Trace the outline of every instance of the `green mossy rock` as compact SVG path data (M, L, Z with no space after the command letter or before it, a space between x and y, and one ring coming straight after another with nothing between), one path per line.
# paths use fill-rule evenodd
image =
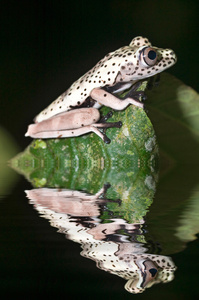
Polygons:
M131 221L142 219L153 199L157 177L156 168L158 153L155 134L151 123L144 110L131 105L123 111L115 111L109 122L113 122L122 121L123 125L121 128L113 128L107 129L106 134L111 140L111 144L106 144L94 133L88 134L80 137L60 139L34 140L24 151L11 160L12 167L27 178L31 182L34 187L51 187L64 188L76 190L84 190L94 195L108 181L111 185L106 196L110 199L122 199L122 204L118 209L118 205L110 204L111 210ZM100 114L105 115L110 111L110 108L103 107ZM141 87L145 88L146 82Z

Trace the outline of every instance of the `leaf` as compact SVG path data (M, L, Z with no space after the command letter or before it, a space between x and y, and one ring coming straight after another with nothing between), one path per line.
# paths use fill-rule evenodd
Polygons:
M199 214L199 186L197 186L190 197L189 203L186 205L186 209L185 209L180 217L179 223L176 229L176 233L175 235L182 241L188 242L196 239L199 231L199 222L198 218Z
M160 86L147 93L148 97L147 107L149 110L148 115L154 126L160 148L162 155L166 155L172 161L179 163L185 162L194 164L199 162L199 156L195 154L199 147L198 143L199 139L199 94L191 88L173 76L172 76L164 72L161 76Z
M148 97L147 105L148 115L154 127L157 137L160 154L160 170L158 187L154 203L151 207L148 217L148 228L150 232L157 240L161 241L161 246L164 250L166 254L180 251L184 247L185 239L177 239L183 236L180 233L179 224L186 224L186 219L194 224L189 226L194 229L191 234L189 228L189 236L195 236L197 226L196 223L196 218L190 218L191 212L191 208L193 208L192 214L195 215L196 205L196 201L192 204L193 195L198 186L199 178L198 166L199 160L199 95L191 88L173 76L165 73L161 75L161 79L159 87L147 93Z

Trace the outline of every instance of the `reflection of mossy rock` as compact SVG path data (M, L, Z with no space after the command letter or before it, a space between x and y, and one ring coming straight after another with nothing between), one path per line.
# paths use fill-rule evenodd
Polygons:
M24 174L28 180L30 180L35 187L61 187L78 190L85 190L93 194L95 193L108 181L112 187L108 190L107 197L113 199L122 199L125 206L126 218L130 218L133 211L135 216L143 217L146 213L146 209L150 204L154 195L156 176L156 163L158 151L153 127L144 110L131 105L123 111L114 112L108 122L122 121L123 125L121 128L113 128L107 129L106 135L111 139L111 144L106 144L94 133L79 137L62 139L34 140L24 152L15 157L12 161L12 166L20 173ZM111 110L108 107L102 107L101 112L102 116ZM124 207L120 206L120 213Z

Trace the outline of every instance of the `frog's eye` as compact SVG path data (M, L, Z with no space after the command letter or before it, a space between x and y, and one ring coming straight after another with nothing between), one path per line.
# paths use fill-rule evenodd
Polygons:
M147 66L149 67L155 65L155 64L157 60L157 54L154 48L150 47L145 47L141 50L140 54L140 58L139 58L142 65L147 67Z

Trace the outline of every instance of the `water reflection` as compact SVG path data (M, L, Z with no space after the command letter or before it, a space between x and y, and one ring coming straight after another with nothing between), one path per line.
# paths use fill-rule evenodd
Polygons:
M0 199L4 197L6 195L10 194L14 185L17 180L17 174L11 170L12 169L8 167L8 160L14 155L18 152L18 147L15 141L8 131L0 125Z
M123 278L127 281L124 288L131 293L140 293L155 284L163 282L165 283L171 281L174 277L174 272L176 268L171 258L169 257L149 252L150 245L146 243L145 236L144 220L142 219L138 222L130 224L125 221L120 215L117 219L107 207L107 203L112 200L106 199L106 191L110 185L105 185L94 195L92 195L77 191L65 189L54 189L46 188L34 189L26 191L27 196L30 201L42 216L50 221L51 226L58 228L61 233L65 234L67 238L75 242L80 243L82 248L81 255L95 261L98 268ZM116 199L115 204L120 206L120 201ZM102 217L106 211L106 218Z

